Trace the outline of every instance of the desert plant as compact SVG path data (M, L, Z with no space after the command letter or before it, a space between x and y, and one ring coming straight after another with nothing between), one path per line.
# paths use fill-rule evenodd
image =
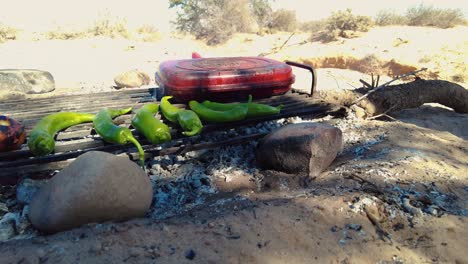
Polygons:
M106 36L112 38L120 37L129 38L130 34L127 28L127 24L125 19L112 18L108 16L106 16L96 21L94 25L89 29L89 33L93 36Z
M382 26L395 25L407 25L408 23L408 19L406 16L397 14L395 11L387 10L382 10L377 13L377 14L374 20L376 25Z
M366 32L370 29L373 24L372 18L366 16L354 15L351 9L346 9L345 11L341 11L333 12L331 16L327 19L326 26L326 31L323 37L324 40L336 40L338 37L349 38L356 32Z
M1 24L0 25L0 43L2 43L8 40L12 40L16 39L17 29Z
M266 27L270 20L273 12L271 5L269 0L250 0L249 3L252 14L254 17L260 29Z
M431 6L420 4L420 5L409 8L406 13L406 16L408 20L408 25L415 26L430 26L442 28L448 28L453 27L457 25L463 25L466 23L463 12L459 9L443 9L435 8Z
M257 22L253 15L252 4L252 0L242 0L238 1L224 0L207 0L203 1L191 0L170 0L170 8L178 8L177 18L175 22L176 28L180 31L193 34L198 39L205 39L208 45L215 45L227 41L234 33L241 32L250 32L254 30L254 27ZM267 3L267 1L258 1L258 3ZM256 12L261 12L257 10Z
M161 39L161 35L160 33L154 26L150 25L143 25L136 29L136 31L141 40L145 42L152 42Z
M272 16L270 20L267 25L267 27L271 32L280 31L287 31L291 32L296 30L297 26L297 22L296 15L295 11L287 10L283 9L279 9L272 13Z
M87 32L83 31L73 30L66 30L61 28L57 28L57 29L49 31L45 34L47 39L58 39L63 40L76 39L83 38L87 36Z

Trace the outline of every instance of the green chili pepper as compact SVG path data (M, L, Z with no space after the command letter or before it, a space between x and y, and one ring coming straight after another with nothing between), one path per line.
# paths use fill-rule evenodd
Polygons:
M144 169L144 152L140 144L134 137L129 129L125 127L121 127L113 124L112 119L113 116L121 114L128 113L132 108L120 110L113 110L106 108L104 108L96 114L93 120L94 127L97 133L102 137L104 141L111 143L124 144L131 142L137 147L139 154L140 162L143 169Z
M164 96L161 100L161 105L160 105L162 113L163 113L164 117L173 123L177 123L177 115L182 109L172 105L172 104L168 101L174 97L172 96Z
M171 140L170 128L159 120L153 116L158 112L159 108L157 104L153 103L149 103L141 107L136 113L132 120L132 125L135 129L141 133L153 144L160 144Z
M192 110L199 115L200 118L206 121L222 123L223 122L229 122L242 120L246 117L248 109L248 104L240 104L229 110L225 111L219 111L213 110L201 104L196 101L192 100L193 101L189 101L189 105Z
M196 113L190 110L180 110L182 111L178 112L177 118L179 125L183 128L184 132L182 132L183 135L188 136L193 136L201 133L203 126L201 121Z
M93 121L94 115L86 113L64 112L54 113L44 117L39 121L30 133L28 141L28 145L31 152L36 156L43 156L49 154L53 152L55 147L55 142L54 137L56 133L69 127L79 124Z
M257 117L278 114L284 106L282 105L275 107L264 104L254 103L249 103L251 100L253 96L249 95L249 102L247 103L227 103L229 104L213 102L208 100L203 101L202 104L207 107L214 110L219 111L227 111L232 109L237 106L244 104L248 104L248 108L247 117Z
M172 96L164 96L161 100L161 110L164 116L170 121L174 123L178 123L182 128L185 131L181 133L187 136L193 136L201 133L203 126L200 119L196 113L190 110L184 110L174 106L168 101L174 97Z

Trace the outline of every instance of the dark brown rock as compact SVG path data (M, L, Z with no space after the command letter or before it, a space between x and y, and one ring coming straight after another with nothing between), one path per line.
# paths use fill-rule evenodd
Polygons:
M271 133L261 140L257 146L256 153L256 159L261 168L282 171L288 173L305 173L312 177L316 177L331 164L341 150L342 146L342 134L341 130L330 125L319 123L302 123L298 124L293 124L285 126Z
M92 151L82 155L52 178L33 198L30 204L30 219L33 226L44 232L51 233L69 229L90 223L109 221L120 221L143 216L150 207L153 195L151 182L144 171L137 165L126 158L103 152Z

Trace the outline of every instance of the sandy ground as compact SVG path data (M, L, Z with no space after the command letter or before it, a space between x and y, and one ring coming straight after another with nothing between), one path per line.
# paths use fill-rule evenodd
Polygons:
M183 215L164 220L138 219L123 223L93 224L67 232L25 240L13 240L0 244L0 263L383 263L467 263L468 255L465 249L468 244L467 208L468 194L468 115L458 114L439 105L426 105L417 109L411 109L392 114L397 122L363 121L352 118L318 120L338 126L343 131L345 148L329 169L304 186L299 177L273 172L262 172L265 185L261 191L247 188L231 192L220 192L212 196L206 204L195 208ZM111 90L112 79L118 72L133 68L154 72L160 62L164 60L189 57L192 50L208 56L256 55L267 52L282 44L289 34L280 34L273 36L239 36L221 47L210 48L184 37L152 43L133 43L127 40L115 41L104 39L66 41L8 42L0 46L1 68L36 68L50 70L56 78L59 93ZM329 44L311 43L292 45L269 57L281 59L306 59L336 56L363 58L370 53L377 54L381 60L395 59L400 63L418 68L431 66L431 72L438 72L439 78L449 80L460 73L466 82L467 40L453 37L467 31L467 27L445 30L420 28L403 30L391 27L382 29L375 29L359 38ZM353 70L321 68L319 72L319 89L359 87L359 78L370 78L363 73ZM398 45L394 42L398 37L409 42ZM291 39L291 44L302 41L298 35ZM436 33L441 37L427 39Z
M152 78L160 63L167 60L190 58L193 51L199 52L202 56L211 57L236 56L256 56L261 55L282 61L289 60L310 63L319 69L318 89L328 89L332 88L347 89L361 86L359 78L370 82L369 73L382 74L381 83L393 75L405 73L412 70L427 67L428 77L458 82L466 88L468 57L468 27L460 26L450 29L442 29L423 27L400 27L376 27L356 38L341 40L329 43L323 43L319 41L311 41L310 33L296 33L286 42L292 33L282 33L262 36L251 34L238 34L225 44L211 47L188 36L182 36L175 34L163 34L160 39L153 42L144 42L136 40L112 39L101 37L73 40L47 40L43 38L33 41L29 38L22 38L0 44L0 68L30 68L50 71L54 76L58 93L82 93L112 90L113 78L121 72L133 69L138 69L147 72ZM295 70L297 77L295 88L310 87L310 78L305 71ZM32 95L36 97L44 95Z

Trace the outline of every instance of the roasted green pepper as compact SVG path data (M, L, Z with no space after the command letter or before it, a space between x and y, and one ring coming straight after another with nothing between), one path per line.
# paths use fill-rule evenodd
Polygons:
M93 120L94 127L97 133L102 137L104 141L111 143L124 144L131 142L137 147L139 154L140 164L144 170L144 152L140 144L134 137L129 129L125 127L121 127L116 125L112 123L112 117L121 114L128 113L132 108L125 109L121 110L115 110L104 108L98 112L95 116Z
M232 109L237 106L244 104L248 104L248 108L247 117L257 117L278 114L284 106L282 105L275 107L264 104L254 103L221 103L214 102L206 100L201 103L205 106L211 109L219 111L227 111ZM249 94L249 102L252 100L252 96Z
M168 101L174 97L172 96L164 96L161 100L161 106L160 104L161 110L161 111L166 119L173 123L177 123L177 114L183 109L181 109L173 105Z
M39 121L30 133L28 141L28 145L31 152L36 156L41 156L46 155L54 151L55 145L54 137L56 133L69 127L79 124L93 121L94 115L86 113L64 112L59 112L61 113L56 113L46 116Z
M201 121L198 116L194 111L188 110L181 110L177 115L177 119L179 124L182 128L185 131L181 133L186 136L193 136L201 133L203 126Z
M178 123L182 128L185 131L181 133L187 136L193 136L201 133L203 127L200 119L196 113L190 110L184 110L174 106L168 101L174 97L170 96L164 96L161 100L161 110L164 116L170 121L174 123Z
M220 123L224 122L228 122L239 121L245 119L248 109L248 104L240 104L227 111L219 111L211 109L193 100L189 102L189 107L203 120L207 121Z
M159 120L153 116L158 112L159 108L157 104L153 103L149 103L141 107L136 113L132 120L132 126L138 131L142 134L153 144L160 144L171 140L170 128Z

